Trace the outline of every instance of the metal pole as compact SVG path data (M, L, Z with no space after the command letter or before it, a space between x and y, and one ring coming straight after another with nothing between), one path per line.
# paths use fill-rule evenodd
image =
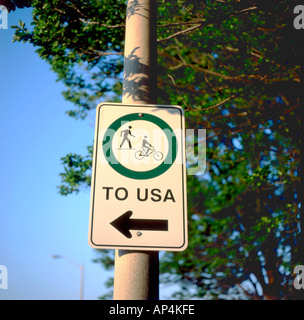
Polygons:
M138 104L142 104L157 103L157 43L156 34L157 30L156 7L156 0L128 0L127 9L124 61L123 98L123 103ZM159 259L158 252L148 251L136 251L116 250L115 257L114 288L114 300L159 300Z
M65 256L60 255L56 254L58 255L52 255L52 258L55 259L62 259L60 258L67 260L67 261L75 266L80 269L80 294L79 296L80 300L84 300L84 265L79 265L72 260Z
M136 103L140 104L157 103L157 33L156 0L128 0L125 38L124 61L123 97L123 102L132 104Z
M84 265L80 265L80 274L81 272L80 279L80 300L84 300Z

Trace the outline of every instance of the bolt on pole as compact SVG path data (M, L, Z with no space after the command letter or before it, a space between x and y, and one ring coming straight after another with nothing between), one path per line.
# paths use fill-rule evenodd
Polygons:
M128 0L127 9L125 38L124 61L123 96L122 102L130 104L157 104L157 33L156 0ZM155 251L138 251L116 250L115 255L114 290L114 300L159 300L159 253Z

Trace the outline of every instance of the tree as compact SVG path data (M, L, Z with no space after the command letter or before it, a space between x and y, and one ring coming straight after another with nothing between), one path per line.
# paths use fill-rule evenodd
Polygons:
M174 294L178 298L193 297L267 299L297 299L300 293L292 287L294 266L303 263L301 227L300 172L300 65L299 54L300 33L293 28L293 7L288 0L267 1L249 0L217 0L211 1L179 0L174 3L158 0L158 94L160 103L183 105L188 128L207 128L207 171L203 174L188 177L189 227L189 249L180 253L164 253L161 260L162 283L180 283L181 289ZM117 101L121 100L123 61L125 2L120 0L92 1L33 0L33 22L30 30L21 22L16 28L14 41L27 41L35 46L40 57L48 61L60 80L66 84L65 98L73 102L76 107L67 114L81 120L101 101ZM61 159L64 166L59 192L64 195L79 191L90 184L92 148L88 147L88 155L69 154ZM99 260L107 269L113 266L112 251L103 250Z
M6 7L9 12L17 10L15 9L17 8L23 8L30 7L31 5L31 0L0 0L0 5L2 5Z

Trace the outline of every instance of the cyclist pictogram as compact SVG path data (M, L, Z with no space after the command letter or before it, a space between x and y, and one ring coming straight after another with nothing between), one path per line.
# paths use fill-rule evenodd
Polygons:
M136 151L134 155L137 160L142 160L146 157L153 155L153 158L157 161L161 161L163 158L163 153L160 151L156 151L154 146L148 142L147 137L148 136L145 136L142 142L142 146L140 150Z

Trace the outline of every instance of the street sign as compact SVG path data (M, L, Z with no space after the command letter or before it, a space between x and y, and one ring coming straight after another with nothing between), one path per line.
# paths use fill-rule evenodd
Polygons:
M181 251L187 247L187 213L186 190L185 143L185 135L184 114L182 108L174 106L103 103L97 106L95 136L93 156L90 217L89 228L89 244L95 248L109 248L134 250Z

